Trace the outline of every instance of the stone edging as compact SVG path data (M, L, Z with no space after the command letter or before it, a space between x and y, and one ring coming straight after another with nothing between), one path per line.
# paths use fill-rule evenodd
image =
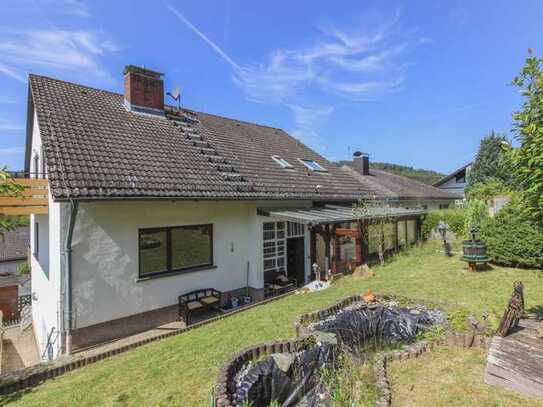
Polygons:
M299 338L304 337L307 333L305 329L306 324L321 320L326 318L336 313L340 310L352 304L363 301L360 295L356 295L347 297L324 309L304 314L299 315L296 319L294 324L296 332L296 336Z
M305 341L297 339L288 341L278 341L252 346L241 351L236 354L227 362L223 365L218 374L213 394L214 407L234 407L233 401L229 396L233 390L229 388L229 384L232 383L234 377L241 367L248 362L274 353L295 352L301 350Z
M212 318L204 320L184 328L167 332L150 338L146 338L136 342L91 355L85 356L74 355L63 357L51 362L43 362L37 365L32 366L0 375L0 395L6 395L29 387L33 387L45 381L59 376L63 374L110 357L165 338L179 335L186 332L209 324L255 307L269 303L293 294L297 291L295 289L284 294L251 304Z

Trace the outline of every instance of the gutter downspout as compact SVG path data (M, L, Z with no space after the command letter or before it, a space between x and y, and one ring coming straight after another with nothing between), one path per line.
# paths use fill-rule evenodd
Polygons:
M67 234L66 236L65 249L65 295L64 306L65 316L64 320L65 346L65 352L67 355L71 354L72 342L71 329L72 331L72 281L71 277L72 249L72 244L73 232L77 215L79 202L75 201L72 201Z

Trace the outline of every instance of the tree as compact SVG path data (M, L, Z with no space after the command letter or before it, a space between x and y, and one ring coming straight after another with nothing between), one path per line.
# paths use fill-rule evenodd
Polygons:
M0 196L19 196L22 192L23 188L24 187L16 183L15 183L10 175L6 170L6 168L2 168L0 171ZM0 236L3 236L4 232L12 230L17 227L20 223L20 219L17 217L7 216L0 213Z
M509 156L515 181L520 190L520 197L525 213L543 226L543 73L542 69L543 59L534 57L530 55L519 75L513 79L513 84L519 87L524 100L521 109L513 114L515 136L521 146L510 149Z
M469 193L469 190L479 184L483 184L492 181L508 185L511 183L511 173L506 153L506 148L510 143L506 137L492 131L481 140L479 149L474 162L469 173L467 193Z
M385 263L386 243L385 224L395 221L393 214L394 211L386 200L364 199L360 199L358 203L354 207L354 211L360 219L371 219L371 223L377 225L378 229L377 244L378 250L378 254L381 265ZM363 238L368 245L370 236L369 235L366 227L363 228Z

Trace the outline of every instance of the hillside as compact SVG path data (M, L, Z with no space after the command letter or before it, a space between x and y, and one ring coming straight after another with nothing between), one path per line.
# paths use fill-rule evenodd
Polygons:
M409 178L431 185L435 182L442 178L444 175L438 172L432 170L418 169L409 166L405 166L396 164L377 162L370 162L370 168L380 169L399 175ZM352 161L341 160L336 163L339 165L352 165Z

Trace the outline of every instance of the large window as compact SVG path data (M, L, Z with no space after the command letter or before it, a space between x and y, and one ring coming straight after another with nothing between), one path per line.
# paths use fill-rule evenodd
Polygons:
M140 277L147 277L159 274L174 272L187 271L213 265L213 231L212 224L206 225L196 225L176 227L141 229L139 235L139 248L140 258L139 273Z
M271 270L276 270L279 272L286 272L286 227L285 222L267 222L263 224L263 263L264 271Z

